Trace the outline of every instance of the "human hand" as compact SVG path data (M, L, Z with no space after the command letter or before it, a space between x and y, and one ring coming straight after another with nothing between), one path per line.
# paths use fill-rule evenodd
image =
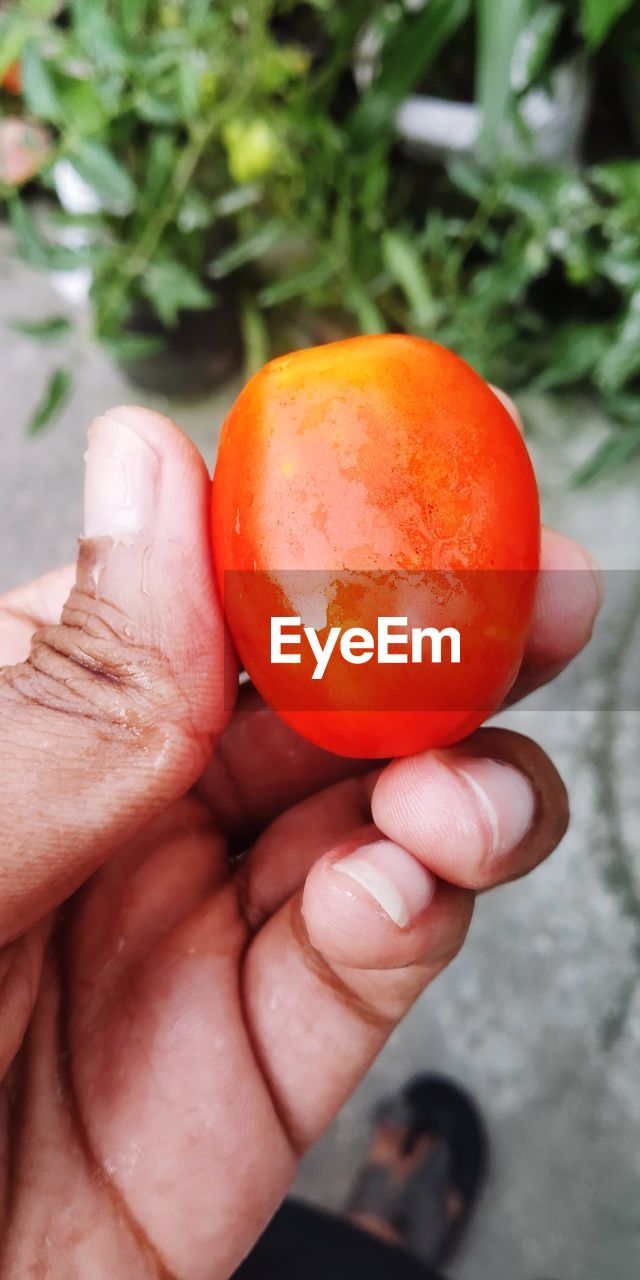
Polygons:
M460 746L381 766L330 756L296 737L245 686L230 720L235 671L213 585L208 539L209 480L196 449L165 417L128 407L92 426L87 466L86 532L76 568L62 570L0 600L0 713L1 842L0 847L0 1033L3 1280L31 1275L219 1280L229 1275L251 1247L293 1180L299 1156L329 1123L411 1003L460 948L470 920L475 892L526 873L551 851L567 827L566 795L555 769L534 742L501 729L483 729ZM527 691L561 667L587 641L599 603L598 585L581 551L556 533L544 535L544 567L585 569L571 576L573 595L546 575L518 688ZM228 850L249 850L233 864Z

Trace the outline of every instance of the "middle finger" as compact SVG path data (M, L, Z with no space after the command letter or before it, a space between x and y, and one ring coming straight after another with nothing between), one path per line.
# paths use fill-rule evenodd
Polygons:
M565 787L552 762L535 742L517 733L498 729L478 731L460 747L422 753L374 770L362 777L345 780L294 806L267 827L238 872L250 920L255 928L303 885L312 866L321 857L374 822L376 830L412 854L440 878L466 888L485 889L525 874L545 858L561 840L568 822L568 805Z

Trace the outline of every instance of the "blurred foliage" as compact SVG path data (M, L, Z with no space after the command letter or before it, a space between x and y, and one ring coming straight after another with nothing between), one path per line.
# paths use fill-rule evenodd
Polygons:
M90 268L96 334L121 359L135 359L156 348L185 312L227 306L242 330L249 369L283 348L351 332L405 329L455 348L484 375L509 388L591 388L608 410L616 430L582 474L585 479L640 453L640 161L637 156L640 103L640 4L635 0L403 0L217 0L24 0L0 12L0 78L19 61L24 115L50 127L53 148L34 183L1 189L20 254L37 268ZM583 162L542 164L523 107L531 90L550 91L556 66L569 62L586 69L593 93ZM398 106L413 92L478 101L483 123L474 156L423 159L399 143L395 123ZM81 176L91 196L84 213L68 214L55 196L63 173ZM33 425L42 427L70 391L66 364L55 373ZM65 322L53 317L30 327L34 339L70 341ZM53 213L43 221L32 195L51 192ZM5 116L20 110L15 91L1 95ZM158 318L147 335L131 322L142 313ZM519 144L505 146L506 129Z

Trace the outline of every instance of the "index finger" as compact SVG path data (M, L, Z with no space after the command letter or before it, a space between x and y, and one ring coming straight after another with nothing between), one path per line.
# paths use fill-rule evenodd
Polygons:
M60 621L63 606L71 591L75 580L76 565L67 565L52 571L25 585L10 591L0 598L0 666L14 664L25 660L28 656L33 632L41 626L54 625Z
M602 579L594 561L586 550L562 533L547 528L542 530L541 551L541 571L538 579L532 624L520 671L506 701L510 705L552 679L571 662L590 640L603 597Z

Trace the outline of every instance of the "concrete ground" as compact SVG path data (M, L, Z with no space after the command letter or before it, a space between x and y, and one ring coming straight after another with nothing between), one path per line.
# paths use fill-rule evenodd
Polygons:
M637 1280L640 1268L640 996L640 865L638 859L640 704L627 692L637 672L640 637L639 575L610 573L609 585L617 603L581 685L569 684L553 698L543 694L504 717L504 721L538 738L556 761L569 785L573 809L572 827L555 857L531 878L481 899L465 951L414 1009L333 1126L305 1161L297 1187L302 1195L337 1210L365 1146L370 1108L377 1099L423 1068L449 1072L476 1093L489 1123L493 1149L490 1182L464 1248L450 1268L452 1280ZM216 431L235 388L194 405L139 396L94 345L83 339L74 353L77 387L59 425L36 441L25 439L23 424L57 355L3 328L0 349L0 591L72 557L80 522L84 431L92 414L132 398L171 412L213 461ZM585 542L608 570L640 569L639 470L625 472L612 483L584 491L571 489L567 476L603 433L596 411L524 397L522 401L543 493L545 518ZM8 317L49 314L61 308L47 281L10 261L0 232L0 326Z

